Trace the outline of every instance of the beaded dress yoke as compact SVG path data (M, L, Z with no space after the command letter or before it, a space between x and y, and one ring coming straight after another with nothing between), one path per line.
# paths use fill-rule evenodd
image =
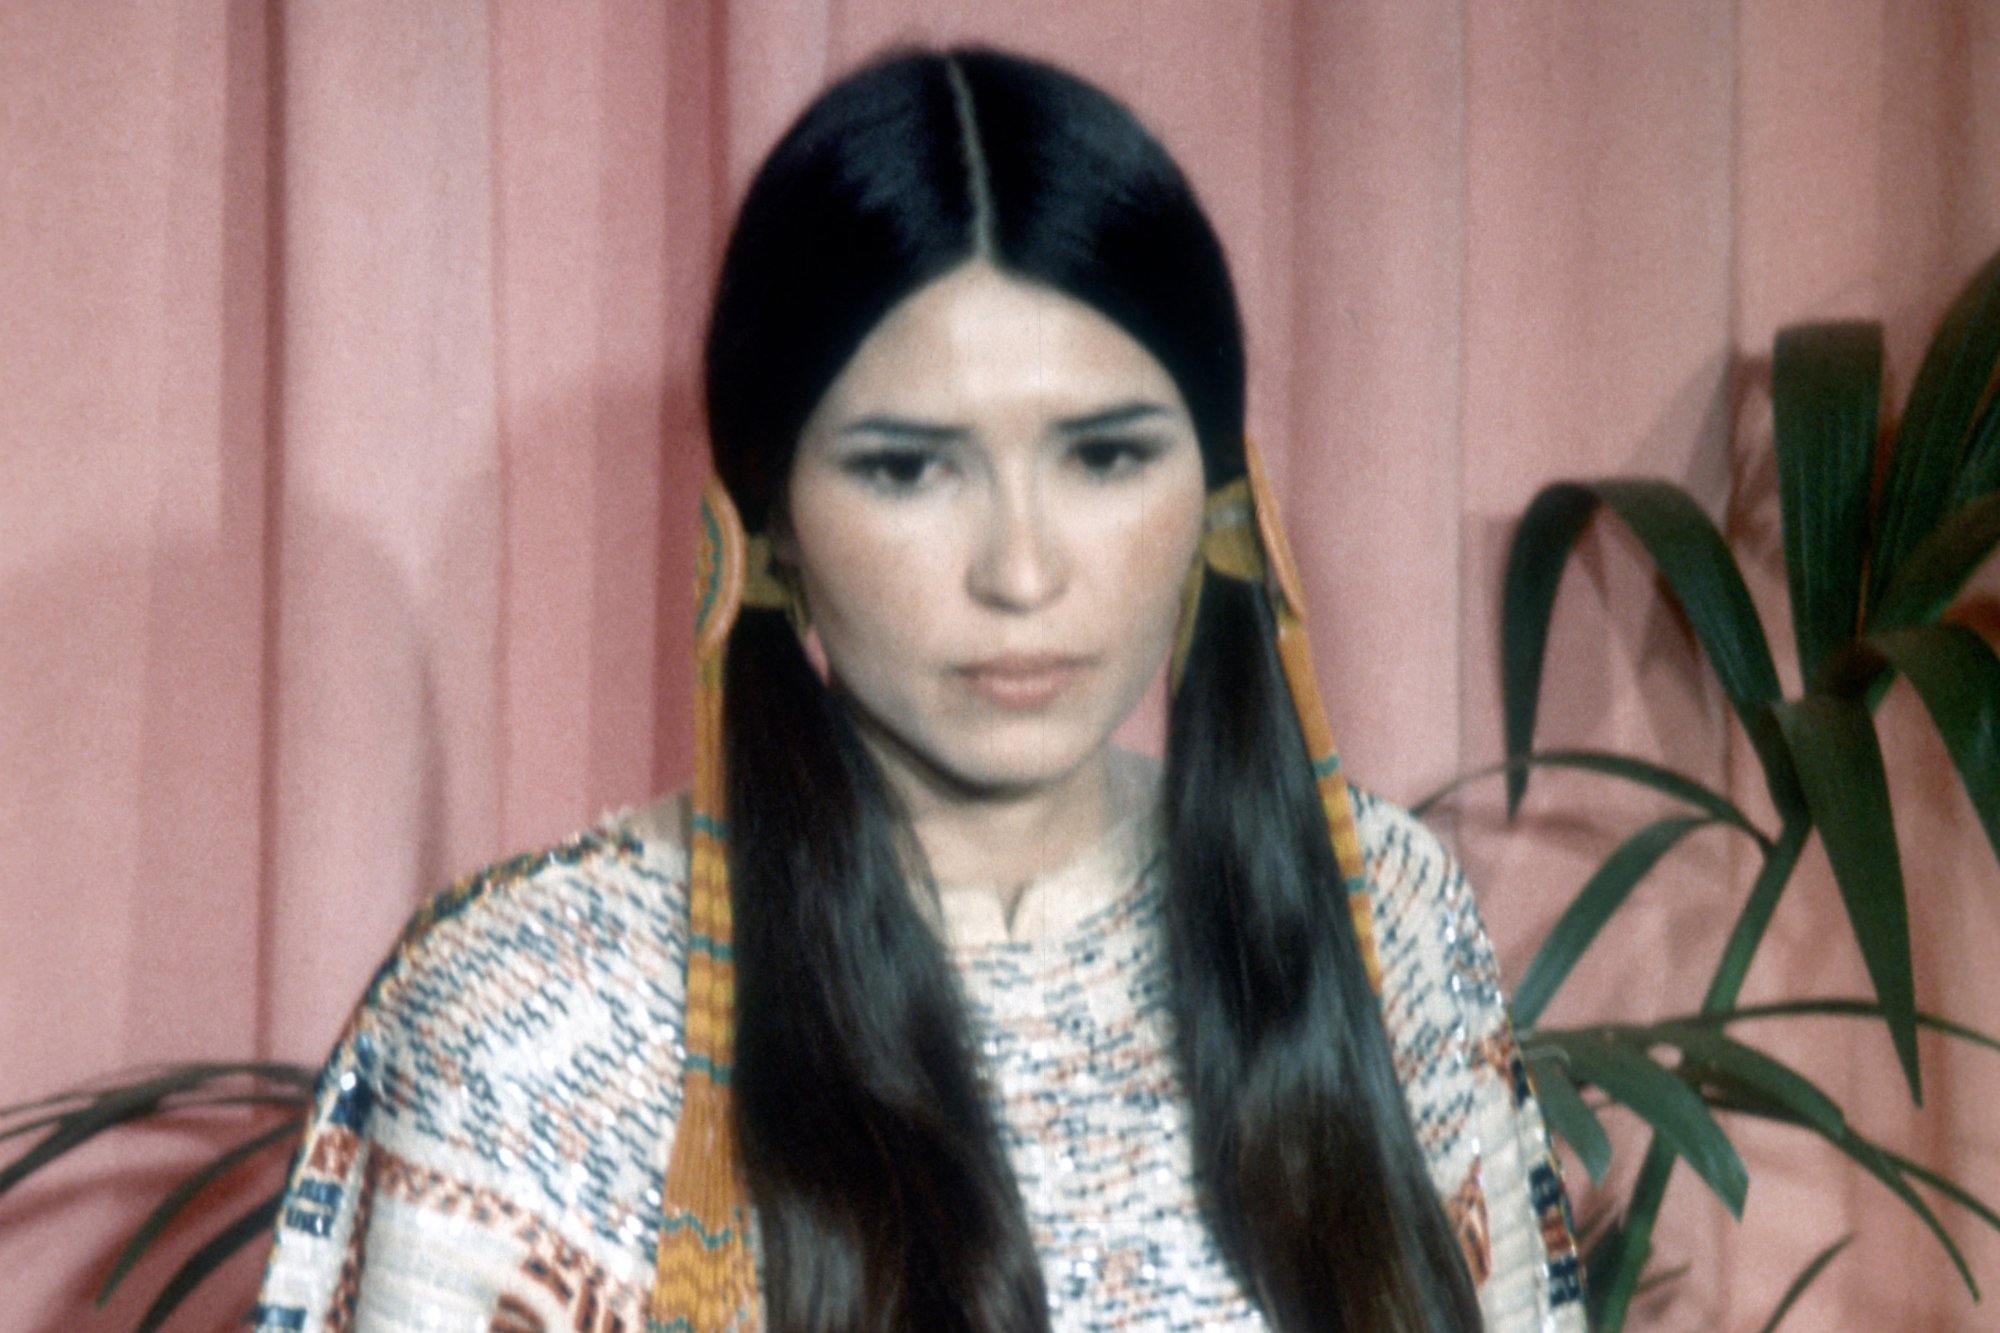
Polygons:
M327 1063L282 1209L254 1325L261 1330L646 1330L662 1215L661 1180L680 1108L687 953L687 860L676 804L620 815L556 849L499 864L443 892L420 910L365 995ZM1190 1179L1186 1097L1173 1067L1161 931L1160 817L1149 802L1070 863L1026 887L1010 924L976 887L942 889L937 919L960 975L997 1120L1042 1264L1054 1328L1066 1333L1266 1328L1208 1236ZM1579 1276L1561 1182L1506 1014L1490 945L1462 876L1430 832L1392 804L1355 790L1353 807L1366 862L1386 1028L1420 1145L1477 1281L1481 1306L1492 1333L1583 1329Z

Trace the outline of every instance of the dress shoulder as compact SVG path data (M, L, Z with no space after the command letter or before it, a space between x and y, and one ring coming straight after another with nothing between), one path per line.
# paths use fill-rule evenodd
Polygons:
M1564 1188L1525 1061L1515 1040L1493 948L1466 878L1442 842L1415 815L1383 798L1354 787L1351 792L1368 881L1376 947L1382 975L1381 1006L1393 1057L1418 1140L1476 1279L1489 1333L1583 1329L1581 1272Z
M1385 1004L1392 1029L1434 1038L1461 1027L1481 1036L1506 1024L1507 1016L1497 962L1474 898L1458 863L1435 834L1408 810L1373 793L1353 787L1353 804L1369 885ZM1444 1071L1416 1070L1419 1077ZM1488 1058L1496 1053L1490 1049L1475 1055Z
M434 895L418 909L368 987L321 1073L307 1130L284 1197L257 1317L260 1327L415 1327L512 1302L543 1317L586 1297L601 1307L630 1305L648 1286L660 1221L659 1186L677 1119L687 931L685 851L655 810L617 816L557 846L495 864Z

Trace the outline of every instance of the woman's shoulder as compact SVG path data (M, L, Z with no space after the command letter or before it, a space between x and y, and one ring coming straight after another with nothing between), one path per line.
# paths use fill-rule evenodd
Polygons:
M611 1224L589 1182L648 1172L677 1115L687 933L686 858L670 799L643 810L622 812L557 845L495 863L444 889L419 908L365 993L333 1060L349 1087L364 1093L365 1135L407 1159L439 1164L457 1177L528 1193L567 1211L583 1207L600 1226ZM623 1127L609 1139L579 1132L585 1119Z
M631 966L655 962L662 953L676 952L686 926L686 860L679 797L667 797L649 807L620 811L562 842L495 862L434 893L413 914L362 998L362 1015L471 1019L484 1001L500 1012L535 997L562 996Z
M1412 811L1365 787L1350 783L1347 789L1371 883L1375 891L1416 892L1426 887L1441 887L1445 878L1457 872L1454 860L1441 839Z
M1481 1301L1490 1329L1582 1327L1579 1269L1559 1170L1550 1151L1528 1069L1511 1027L1493 948L1465 876L1443 842L1409 811L1379 796L1351 788L1368 877L1377 953L1382 967L1381 1009L1415 1130L1446 1210L1480 1284Z
M1409 811L1379 796L1355 789L1353 799L1358 833L1366 861L1376 956L1380 967L1380 1004L1401 1079L1426 1147L1435 1157L1455 1157L1471 1100L1490 1084L1510 1087L1522 1076L1493 948L1464 874L1441 840Z
M1435 988L1447 989L1461 1018L1467 1007L1482 1011L1497 1023L1505 1013L1498 966L1476 902L1458 862L1439 837L1409 810L1371 791L1349 787L1368 879L1378 955L1383 970L1385 999L1423 1000Z
M494 1289L539 1290L516 1279L554 1274L591 1298L630 1306L647 1285L659 1225L658 1184L678 1113L686 928L684 844L675 831L672 801L622 813L564 842L490 865L432 896L418 909L366 991L321 1075L311 1116L279 1216L261 1306L273 1327L317 1326L342 1299L342 1279L367 1243L370 1269L384 1266L370 1299L439 1315Z

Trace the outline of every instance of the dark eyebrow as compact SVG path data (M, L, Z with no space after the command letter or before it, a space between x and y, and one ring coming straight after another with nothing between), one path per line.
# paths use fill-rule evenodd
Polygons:
M869 415L848 423L840 428L839 434L845 436L861 434L883 436L912 443L939 444L958 442L967 438L968 432L960 427L923 422L883 415Z
M862 435L883 436L910 443L940 444L961 442L970 437L970 431L963 427L916 420L881 414L871 414L845 424L838 432L841 436ZM1060 419L1054 425L1063 434L1082 434L1124 426L1134 422L1173 415L1167 407L1151 400L1132 400L1078 416Z
M1079 434L1114 428L1155 417L1171 416L1169 409L1158 403L1146 400L1133 400L1095 412L1061 420L1056 423L1058 431L1069 434Z

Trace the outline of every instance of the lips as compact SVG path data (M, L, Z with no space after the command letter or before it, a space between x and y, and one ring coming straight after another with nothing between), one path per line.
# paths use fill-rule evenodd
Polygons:
M1071 688L1089 668L1092 660L1083 656L1051 654L1008 654L961 666L955 672L976 696L997 707L1014 710L1031 710L1047 706Z

